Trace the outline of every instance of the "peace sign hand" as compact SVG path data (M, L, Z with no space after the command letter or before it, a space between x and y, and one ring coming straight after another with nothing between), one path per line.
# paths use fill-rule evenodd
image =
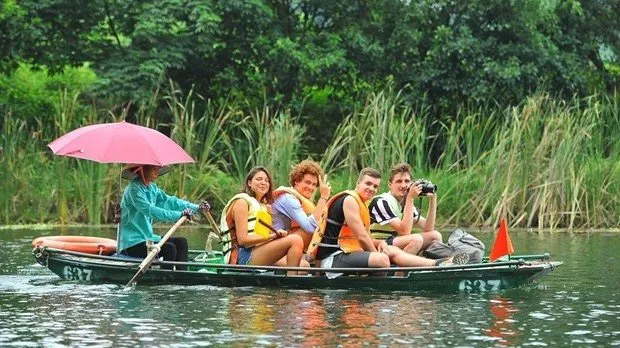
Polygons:
M318 180L319 178L319 189L321 198L325 199L326 201L329 197L331 192L331 186L329 182L327 180L327 175L326 173L323 179L319 174Z

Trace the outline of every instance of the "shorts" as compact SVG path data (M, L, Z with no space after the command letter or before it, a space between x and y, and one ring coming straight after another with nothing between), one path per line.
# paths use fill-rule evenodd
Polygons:
M369 258L372 252L360 251L361 252L345 253L341 253L334 256L332 263L331 268L367 268L369 264Z
M390 236L389 238L385 239L385 242L389 245L394 245L393 242L396 237L397 236Z
M240 265L247 265L250 263L251 259L252 248L250 248L240 247L242 246L238 247L237 260L237 264Z

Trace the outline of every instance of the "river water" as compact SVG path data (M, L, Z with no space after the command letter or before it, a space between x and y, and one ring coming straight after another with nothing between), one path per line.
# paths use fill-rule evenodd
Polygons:
M293 291L280 289L242 288L221 288L205 286L138 286L129 292L116 285L91 285L61 280L33 260L30 243L37 235L84 234L114 238L113 229L89 229L84 233L78 229L52 230L51 229L0 230L0 346L51 347L74 346L104 347L279 346L423 346L430 347L453 346L620 346L620 304L618 295L620 234L600 232L586 233L554 233L510 232L517 254L551 253L553 259L566 263L534 285L502 292L470 294L382 293L343 291ZM200 249L204 242L205 231L189 227L179 233L189 238L191 248ZM473 233L491 248L493 233Z

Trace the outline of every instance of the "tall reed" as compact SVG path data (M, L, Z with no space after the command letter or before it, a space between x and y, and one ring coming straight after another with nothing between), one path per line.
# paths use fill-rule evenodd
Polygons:
M592 141L600 132L601 124L594 107L580 108L581 101L576 99L569 103L553 100L543 94L527 100L522 106L511 108L504 111L510 116L496 135L493 146L484 155L486 159L467 168L470 174L463 177L473 181L462 185L475 188L466 204L460 205L457 214L471 217L473 223L485 225L495 225L500 217L507 217L513 225L535 226L540 228L607 226L602 215L612 214L618 199L605 191L616 181L611 172L588 173L589 168L607 168L600 162L607 163L613 168L614 164L592 154L599 152L600 141ZM596 182L594 191L586 182L592 181ZM593 200L588 195L596 196Z
M288 173L292 164L297 161L305 135L305 128L297 123L288 112L274 111L267 106L259 110L255 110L243 118L231 129L227 133L226 141L233 170L239 179L243 179L251 167L258 166L265 166L271 171L276 182L284 185L287 181Z
M331 177L335 188L351 188L362 166L372 166L387 174L390 166L402 161L412 164L415 177L426 176L439 185L438 221L444 224L494 226L501 217L506 217L511 225L541 228L579 228L620 227L620 144L616 136L620 129L619 98L617 94L562 101L543 94L536 95L515 106L500 108L490 103L458 110L453 122L436 123L434 111L423 105L411 105L404 101L400 93L387 89L372 94L337 127L335 139L320 157L324 170L337 175ZM265 106L251 109L230 101L216 104L190 92L183 94L172 86L165 92L155 91L151 102L136 106L139 124L166 131L198 161L195 165L173 166L173 172L157 181L161 186L191 200L209 198L219 208L237 190L250 167L257 165L268 166L279 184L286 184L290 165L306 155L306 129L289 112ZM0 170L4 175L0 185L0 219L4 224L42 222L109 222L111 201L118 195L120 167L49 155L45 145L62 134L84 125L123 119L129 108L108 110L86 107L78 94L62 92L53 109L53 123L38 120L26 122L7 111L0 129Z
M348 172L349 178L348 186L352 185L357 176L357 172L363 167L373 167L385 173L394 164L401 162L413 163L415 168L421 168L424 172L428 166L425 148L427 137L427 123L426 114L415 114L411 107L405 104L401 98L400 92L395 94L389 90L370 95L361 109L346 117L335 133L334 141L326 150L323 165L336 164L344 166ZM344 158L339 161L340 156Z

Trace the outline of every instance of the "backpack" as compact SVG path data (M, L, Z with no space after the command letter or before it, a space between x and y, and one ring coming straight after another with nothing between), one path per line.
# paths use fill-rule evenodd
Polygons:
M485 245L478 239L457 227L451 234L448 239L448 244L435 241L426 249L422 252L422 256L433 259L447 258L458 252L464 252L469 254L469 263L478 263L482 261L485 249Z

